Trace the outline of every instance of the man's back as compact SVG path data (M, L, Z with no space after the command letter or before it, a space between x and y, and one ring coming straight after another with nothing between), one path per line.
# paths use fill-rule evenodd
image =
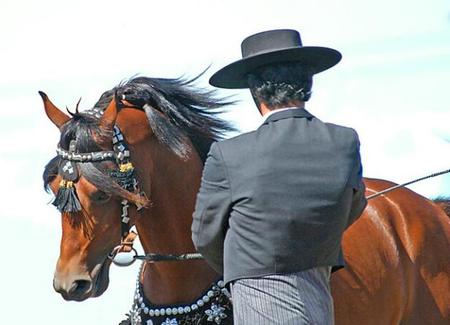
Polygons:
M217 272L223 273L226 282L232 282L233 309L235 324L333 324L333 304L329 285L330 269L343 264L340 242L343 231L360 215L366 204L359 152L359 142L356 132L351 129L323 123L302 109L311 97L313 76L336 65L342 57L338 50L317 46L303 46L299 32L291 29L276 29L253 34L244 39L241 44L242 58L223 67L210 78L210 84L220 88L243 89L248 88L260 113L269 118L257 131L212 145L205 166L192 223L192 240L197 249Z
M292 109L273 113L258 130L216 144L210 153L217 156L225 170L223 183L230 189L225 192L230 198L223 198L225 202L229 202L228 230L224 241L224 275L227 282L235 279L301 271L312 267L339 264L340 242L343 231L350 224L353 190L358 188L358 173L360 173L359 144L356 132L351 129L322 122L303 109ZM202 190L198 198L197 212L201 208ZM198 234L200 247L202 234ZM216 213L212 209L207 214Z

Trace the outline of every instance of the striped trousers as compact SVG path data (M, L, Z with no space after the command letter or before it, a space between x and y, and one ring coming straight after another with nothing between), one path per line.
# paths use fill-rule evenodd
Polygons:
M238 279L231 284L231 290L233 305L234 325L273 325L277 324L292 325L312 324L317 325L330 325L334 324L333 302L330 290L330 267L318 267L291 274L265 276L257 278Z

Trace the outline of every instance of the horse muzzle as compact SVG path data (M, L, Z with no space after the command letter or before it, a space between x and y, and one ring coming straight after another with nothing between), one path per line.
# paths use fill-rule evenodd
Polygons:
M53 284L54 290L58 293L60 293L65 300L82 301L92 297L98 297L106 290L109 284L109 271L110 261L108 260L94 267L93 271L89 274L80 273L71 273L63 274L57 271L55 273Z
M73 275L62 277L55 275L53 280L53 284L54 290L62 295L65 300L69 300L82 301L90 297L90 292L92 291L92 287L93 281L89 276L85 275Z

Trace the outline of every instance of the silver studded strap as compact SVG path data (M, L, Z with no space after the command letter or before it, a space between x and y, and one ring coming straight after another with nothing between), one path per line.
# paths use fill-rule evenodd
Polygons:
M126 143L124 140L124 137L119 127L116 125L114 128L114 134L112 139L114 154L115 152L116 161L119 166L119 171L124 173L129 172L134 173L134 168L131 163L130 158L130 152ZM130 230L130 224L129 209L130 205L128 200L125 199L121 201L122 210L121 208L121 229L122 243L128 235ZM126 188L127 190L132 191L136 193L140 193L137 180L133 174L132 179L131 188ZM137 204L137 208L139 211L142 207Z
M134 168L130 160L130 152L120 129L117 125L114 126L112 142L113 144L113 151L103 151L84 153L78 153L74 152L74 147L76 143L76 139L71 141L71 147L68 151L60 147L57 148L57 155L67 162L63 167L66 174L74 174L69 172L74 170L74 163L101 162L99 161L115 160L119 167L119 171L116 175L123 175L132 177L121 184L126 190L136 193L140 193L138 183L134 175ZM130 230L129 204L128 200L125 199L121 201L121 214L120 218L121 222L121 231L122 241L124 241ZM90 115L100 118L102 113L100 110L91 110L86 112ZM143 206L136 205L139 211Z

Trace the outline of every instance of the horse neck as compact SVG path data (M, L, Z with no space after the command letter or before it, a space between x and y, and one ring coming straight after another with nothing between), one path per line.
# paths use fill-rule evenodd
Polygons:
M187 160L182 160L152 137L132 151L141 153L135 164L141 184L141 188L146 192L152 203L152 207L141 213L136 220L136 225L142 245L146 253L181 254L196 251L191 239L192 213L194 209L196 195L199 187L203 164L194 149ZM145 265L141 277L144 293L151 302L156 304L187 303L194 301L217 279L218 275L202 260L195 261L171 262L161 262Z

